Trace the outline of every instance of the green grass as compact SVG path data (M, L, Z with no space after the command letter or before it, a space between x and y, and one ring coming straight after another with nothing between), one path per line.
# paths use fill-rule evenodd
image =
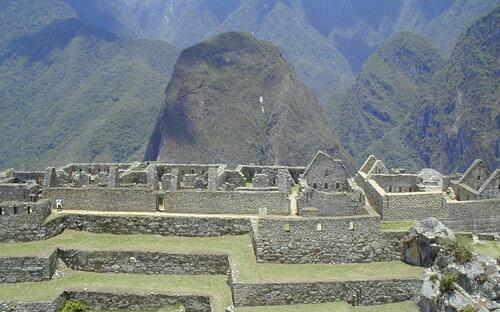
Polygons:
M44 300L56 298L63 290L82 289L86 289L94 291L103 291L122 292L142 294L154 293L183 294L190 294L210 296L215 311L222 311L232 302L230 290L227 286L225 276L213 276L195 275L189 276L126 274L100 273L83 272L66 269L64 272L64 277L43 282L14 283L10 284L0 284L0 300L26 301L27 300Z
M335 280L355 280L378 279L407 278L421 278L423 269L418 267L408 265L398 261L388 262L357 263L343 264L290 264L256 263L249 235L244 235L202 238L194 237L161 236L147 235L127 235L97 234L73 231L66 231L61 234L48 240L14 244L0 244L0 257L31 255L49 255L56 247L86 250L121 250L154 251L173 253L194 254L228 254L232 260L234 277L239 281L246 282L273 282Z
M173 306L174 307L169 307L156 310L133 310L135 312L177 312L181 311L182 307L180 305L179 307ZM128 312L132 310L128 310L121 309L119 310L89 310L89 312Z
M414 302L407 302L388 304L373 306L361 306L353 307L346 303L337 302L333 303L318 304L275 306L247 307L238 308L238 312L304 312L308 312L312 311L317 312L414 312L418 311L417 306Z
M387 231L407 231L416 224L416 220L400 220L396 221L383 221L382 224L382 230Z
M463 240L466 244L470 246L473 251L483 255L492 257L496 259L500 259L500 241L484 241L484 245L473 244L473 241L470 239L463 239Z

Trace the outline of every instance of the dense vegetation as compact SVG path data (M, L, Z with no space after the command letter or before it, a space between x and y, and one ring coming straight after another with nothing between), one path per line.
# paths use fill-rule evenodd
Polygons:
M446 68L442 71L439 82L432 85L421 100L419 106L408 123L406 130L408 143L415 146L420 157L427 164L436 168L441 168L446 171L463 170L476 158L481 158L493 168L500 168L500 82L498 78L500 70L500 6L493 11L479 20L470 27L454 49Z
M484 158L492 167L498 166L500 151L498 136L498 46L495 31L497 15L492 15L487 24L474 26L453 49L459 38L478 16L485 14L499 4L496 0L453 0L431 1L409 0L341 0L337 1L321 0L201 0L197 1L129 0L7 0L0 3L0 167L42 168L50 164L58 165L71 161L120 161L141 159L165 97L164 90L171 76L179 50L226 31L247 31L278 46L299 77L317 94L320 103L332 118L332 127L359 163L371 152L386 159L389 164L413 169L423 166L432 166L445 171L462 170L476 157ZM301 140L310 134L295 131L292 124L286 130ZM408 64L428 68L415 76ZM220 152L234 154L222 141Z
M491 13L474 23L458 43L448 61L441 59L431 44L414 34L402 33L381 47L365 64L361 73L352 89L335 97L332 106L332 119L343 141L360 163L371 153L384 158L390 166L404 166L411 169L427 166L446 172L464 171L475 158L482 158L493 168L500 166L500 113L498 73L499 69L500 37L498 31L500 24L499 7Z
M0 134L0 167L15 166L19 168L42 168L50 163L58 165L73 161L123 161L131 158L142 159L147 139L153 128L155 119L159 111L164 88L169 79L178 51L173 47L161 41L141 40L125 42L113 34L85 24L77 18L53 19L43 11L29 11L34 17L28 21L40 21L31 33L10 39L8 46L0 51ZM23 1L17 1L17 6L10 13L14 15L17 9L22 9L21 15L26 14ZM42 21L38 14L43 14L47 19Z
M320 107L314 94L303 84L275 46L267 42L257 40L249 34L232 32L216 36L209 40L182 51L176 64L174 73L167 87L165 103L147 149L146 160L158 159L175 162L285 164L304 164L320 149L334 153L348 161L350 160L322 114Z
M344 143L360 164L370 154L380 155L389 165L403 166L411 169L415 169L423 165L415 151L405 141L404 136L399 128L405 121L417 105L422 87L432 82L434 74L441 69L444 62L437 52L428 41L416 34L410 33L400 33L381 47L369 58L354 85L347 93L336 97L333 102L331 118Z

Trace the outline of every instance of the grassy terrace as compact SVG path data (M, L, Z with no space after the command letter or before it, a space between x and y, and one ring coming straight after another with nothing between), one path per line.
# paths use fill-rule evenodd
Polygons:
M153 292L158 293L202 295L209 296L215 311L224 311L225 308L232 303L230 288L226 285L225 276L194 276L151 275L133 274L123 274L80 272L67 269L64 272L64 277L44 282L37 282L6 284L0 284L0 300L28 301L39 300L49 300L58 296L63 290L80 289L87 289L97 291L111 291L144 294Z
M49 255L56 247L86 250L119 250L156 251L170 253L197 254L228 254L232 261L234 274L238 281L247 282L271 282L333 280L386 279L397 278L421 278L423 270L422 268L407 265L402 262L377 262L358 264L282 264L256 263L249 235L241 235L203 238L167 236L95 234L86 232L66 231L61 234L48 240L14 244L0 244L0 257L32 255Z
M319 312L417 312L418 310L416 303L412 302L406 302L373 306L361 306L353 307L346 303L342 303L337 303L316 304L302 305L273 306L259 307L248 307L238 308L238 311L245 312L312 312L310 311Z
M492 257L496 259L500 259L500 241L484 241L484 245L474 244L472 240L470 239L464 239L463 241L470 246L472 250L480 254Z

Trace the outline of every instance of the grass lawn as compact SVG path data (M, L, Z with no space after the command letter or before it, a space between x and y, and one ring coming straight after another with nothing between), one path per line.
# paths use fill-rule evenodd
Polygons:
M64 272L64 277L43 282L13 283L4 283L0 284L0 300L26 301L41 300L49 300L54 298L64 290L79 289L85 289L97 291L127 292L140 294L155 293L178 294L190 294L210 296L212 305L216 311L224 311L225 308L232 303L231 292L227 285L225 276L211 276L195 275L189 276L126 274L100 273L83 272L66 269Z
M385 231L407 231L416 224L417 221L413 220L400 220L396 221L382 221L382 230Z
M49 255L56 247L86 250L118 250L155 251L171 253L196 254L228 254L232 261L234 274L237 280L243 282L259 282L263 281L272 282L334 280L355 280L409 278L422 278L423 268L408 265L398 261L388 262L357 263L343 264L284 264L256 263L249 235L238 235L209 238L144 235L130 235L96 234L86 232L66 231L61 234L48 240L11 244L0 244L0 257L30 255Z
M470 246L472 250L478 253L483 255L492 257L496 259L500 259L500 241L483 241L485 245L474 244L472 240L470 239L463 239L463 242Z
M340 302L336 303L317 304L305 305L272 306L252 307L248 307L238 308L238 312L312 312L310 311L319 312L417 312L418 310L416 303L408 301L407 302L388 304L373 306L361 306L353 307L349 304Z

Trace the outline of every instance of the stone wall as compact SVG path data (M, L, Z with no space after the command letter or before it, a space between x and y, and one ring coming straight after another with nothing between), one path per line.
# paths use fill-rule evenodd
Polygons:
M99 292L75 291L66 292L66 298L84 302L89 308L97 310L110 310L123 309L125 301L126 303L126 308L130 310L147 309L158 309L174 305L179 304L185 307L187 311L200 312L211 312L210 299L206 296L188 295L142 294L109 293Z
M387 192L407 192L416 191L416 185L423 182L421 178L416 175L412 174L373 174L370 178L376 181L379 186L383 188Z
M36 181L39 185L42 185L45 172L43 171L14 171L13 175L18 182L23 183L28 182L26 181L32 180Z
M290 214L289 201L286 193L274 191L220 191L186 190L171 192L154 191L143 188L80 188L57 187L44 189L44 196L54 202L58 198L63 199L63 209L74 210L117 211L141 211L152 212L157 210L156 204L157 196L163 196L165 211L175 213L220 214L258 214L261 209L266 209L268 214L286 215Z
M286 193L273 191L217 191L213 192L207 191L179 191L177 192L166 192L164 196L165 208L166 212L183 213L216 214L259 214L263 209L267 211L267 214L278 215L290 215L290 203Z
M184 236L201 237L220 236L230 234L241 234L248 233L251 227L249 219L242 218L198 217L163 216L128 216L82 215L72 214L63 216L51 220L45 223L28 223L24 226L14 227L10 227L7 222L6 227L0 227L0 242L12 242L41 240L49 238L60 233L65 229L84 231L96 233L125 234L149 234L170 236Z
M303 177L307 182L309 186L319 190L330 191L340 191L349 189L349 185L348 180L350 177L346 169L341 160L332 158L332 157L322 152L318 152L304 173Z
M500 199L495 199L472 201L456 201L447 199L444 203L448 216L442 220L445 225L455 230L479 232L500 232Z
M402 253L402 248L400 240L391 240L380 230L380 218L376 215L369 215L365 216L356 216L332 218L282 218L278 219L272 218L258 219L257 232L254 235L257 261L264 261L286 263L342 263L400 260Z
M340 301L346 301L358 305L370 305L415 300L421 287L422 281L414 279L398 279L396 280L372 280L350 281L333 281L290 283L243 283L233 282L231 286L233 291L233 298L235 306L252 306L275 305L298 304L310 304Z
M364 194L360 191L356 190L349 192L324 192L309 188L308 191L297 199L297 206L299 215L303 215L302 209L307 208L317 208L317 216L343 216L367 214L367 213L364 207L365 203L365 199Z
M35 183L2 183L0 186L0 202L13 201L30 201L30 194L38 192L38 185Z
M25 240L22 238L27 238L27 240L32 240L44 230L42 225L44 221L51 212L50 205L50 201L46 200L42 200L35 203L12 203L13 207L4 203L0 205L4 214L0 216L0 242L3 242L11 240ZM17 214L14 214L14 207L17 207ZM38 239L42 239L46 237L41 237Z
M108 272L117 273L161 274L182 275L226 275L229 269L229 261L227 255L206 255L170 254L154 252L124 251L94 251L72 250L66 250L58 249L58 255L63 262L69 267L75 270L104 273Z
M0 302L0 311L5 312L60 312L63 306L66 299L65 292L54 299L55 300L49 301L43 301L21 302Z
M362 188L366 196L369 203L376 212L383 218L383 209L386 204L386 193L378 184L373 181L369 180L364 173L360 172L355 176L355 180L358 185Z
M399 193L390 193L386 194L385 206L383 208L383 220L400 220L407 219L420 220L428 217L445 218L448 216L446 210L443 206L443 196L439 190L439 192Z
M82 301L91 309L96 310L114 310L126 308L131 310L152 309L159 309L179 304L185 307L187 311L200 312L211 312L210 298L208 296L190 295L145 294L115 293L96 292L86 291L65 291L52 301L16 302L0 302L0 311L13 312L59 312L67 299Z
M15 283L51 280L57 265L57 254L54 252L51 256L47 257L0 257L0 283Z
M114 188L102 187L82 188L56 187L43 190L43 195L54 203L57 198L61 198L63 202L63 209L74 210L114 211L156 211L156 199L152 191L149 191L143 188Z

